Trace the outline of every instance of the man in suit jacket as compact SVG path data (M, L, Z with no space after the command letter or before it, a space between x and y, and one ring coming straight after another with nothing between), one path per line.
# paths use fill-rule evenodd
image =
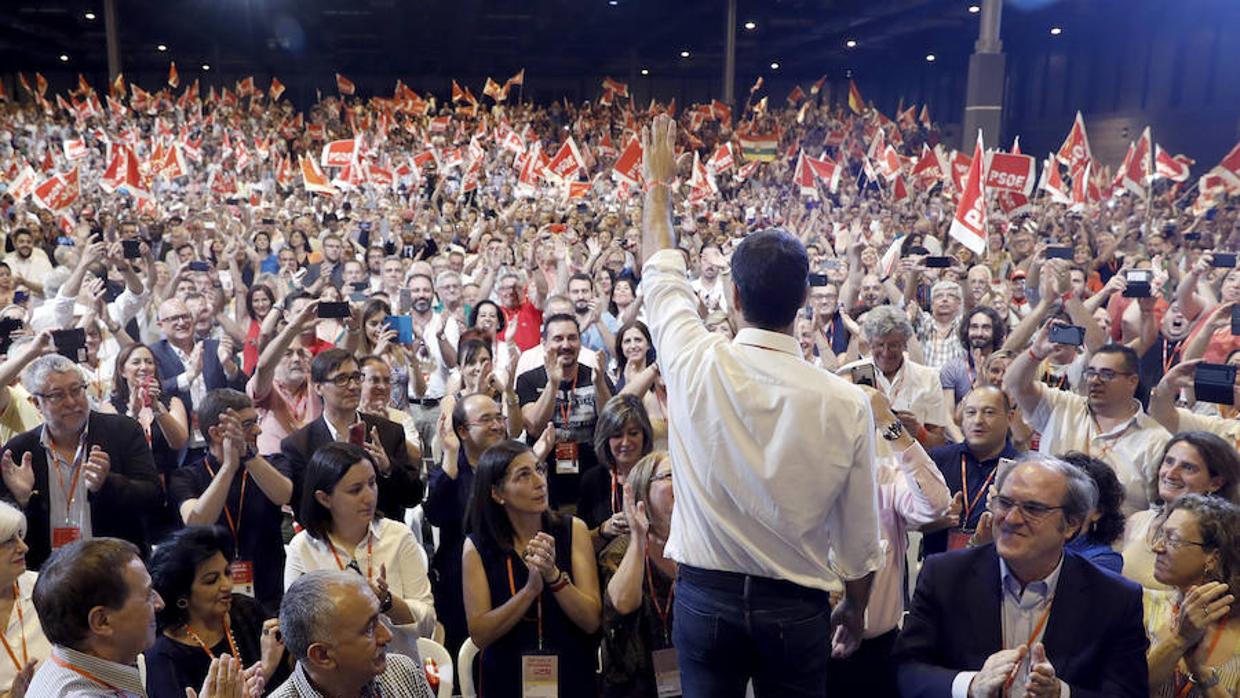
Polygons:
M341 349L331 349L321 353L311 361L311 388L323 401L323 412L319 418L291 434L280 443L294 487L292 506L299 517L303 494L301 486L306 465L318 448L333 441L350 442L350 435L359 423L364 425L364 443L359 444L370 454L378 472L378 509L387 517L404 522L405 508L417 505L422 500L424 485L406 450L404 431L401 426L387 419L359 412L361 375L357 362L349 352Z
M894 651L902 697L991 697L1004 695L1058 698L1067 688L1072 698L1149 696L1141 587L1104 571L1063 548L1083 525L1098 496L1089 475L1059 459L1032 453L1020 461L1002 466L997 476L998 495L991 500L995 544L928 557L918 579L915 595Z
M53 551L79 538L114 537L134 542L144 556L148 551L145 529L148 517L162 505L163 495L149 445L139 424L130 417L91 412L86 395L86 384L78 365L61 355L47 355L33 361L23 374L23 382L44 419L44 424L14 437L5 446L0 465L3 477L0 495L16 503L27 516L27 565L36 570Z

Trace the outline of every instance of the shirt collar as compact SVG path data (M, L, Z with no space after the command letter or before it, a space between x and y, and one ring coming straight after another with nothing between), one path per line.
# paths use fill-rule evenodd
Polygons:
M53 445L50 432L45 422L40 428L40 443L47 449L52 449ZM90 419L91 415L88 411L88 415L78 444L79 451L84 443L85 444L88 437Z
M785 353L798 358L802 358L800 346L796 339L789 335L751 327L740 328L733 340L733 344L744 345Z
M56 645L52 651L63 660L80 670L85 671L123 691L145 697L146 691L138 667L116 663L93 655L80 652L64 646Z
M333 441L339 441L339 435L331 420L327 416L325 412L322 416L322 418L331 436ZM364 421L360 412L356 412L356 419L354 423Z
M300 661L296 665L289 679L296 688L297 694L303 698L326 698L311 682ZM378 676L364 687L360 695L365 698L383 695L377 692Z
M1049 575L1043 579L1032 582L1025 586L1022 593L1021 583L1010 570L1002 556L999 557L1002 589L1005 597L1024 610L1044 604L1054 596L1059 576L1062 569L1064 555L1062 551L1059 561Z

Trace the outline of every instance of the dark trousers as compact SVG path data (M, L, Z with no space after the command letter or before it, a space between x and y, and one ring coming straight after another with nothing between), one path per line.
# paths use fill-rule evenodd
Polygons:
M895 665L890 657L899 629L893 629L887 633L862 641L857 651L845 659L830 659L827 682L829 696L866 696L872 698L897 698L898 692L895 680Z
M780 580L680 565L675 590L675 620L672 637L678 652L684 698L743 698L751 678L758 698L825 697L827 663L830 651L830 607L827 593Z

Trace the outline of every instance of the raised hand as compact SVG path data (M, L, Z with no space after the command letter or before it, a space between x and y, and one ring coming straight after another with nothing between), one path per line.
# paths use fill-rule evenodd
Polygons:
M185 688L187 698L248 698L245 688L245 675L239 661L226 653L211 660L207 676L199 692L190 687Z
M97 493L102 487L110 470L110 456L97 444L91 446L89 454L85 463L83 472L85 477L88 490L93 493Z
M1229 593L1227 584L1220 582L1207 582L1192 588L1185 596L1178 614L1173 620L1173 629L1188 646L1195 646L1200 642L1209 628L1230 613L1231 605L1235 600L1235 596Z
M664 114L658 114L649 127L643 128L642 137L643 161L643 171L647 182L651 184L658 182L669 184L675 179L676 167L674 147L676 138L676 125L673 119Z
M377 427L371 427L369 434L369 438L363 443L363 447L374 463L378 473L382 475L388 474L391 470L392 466L389 458L379 438Z

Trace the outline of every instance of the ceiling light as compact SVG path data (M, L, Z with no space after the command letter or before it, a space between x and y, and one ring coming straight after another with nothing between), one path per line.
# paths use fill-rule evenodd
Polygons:
M780 64L777 62L772 62L769 67L773 70L777 70L780 68Z
M680 53L680 57L683 58L689 58L691 54L690 55L690 51L686 50L682 50Z
M1057 26L1050 29L1050 34L1053 36L1059 36L1062 32L1062 28Z
M88 20L92 20L92 21L96 19L96 14L92 12L86 12L84 16Z
M937 59L936 58L935 54L931 53L926 55L925 60L928 62L933 62Z
M975 4L968 7L968 12L972 14L976 14L980 13L981 7Z
M160 44L156 47L158 51L162 52L166 52L168 47L164 44Z
M746 21L743 26L747 30L753 31L752 30L756 29L756 23L752 21Z
M618 0L608 0L608 4L611 6L615 6L619 5Z
M642 68L640 72L642 74L641 75L645 76L649 75L649 70L645 68Z
M65 54L60 54L59 59L60 61L64 62L68 62L69 60L69 56Z
M857 41L853 39L850 39L846 41L846 46L849 48L855 48L857 45Z
M203 64L201 67L203 71L209 71L211 68L209 64Z

